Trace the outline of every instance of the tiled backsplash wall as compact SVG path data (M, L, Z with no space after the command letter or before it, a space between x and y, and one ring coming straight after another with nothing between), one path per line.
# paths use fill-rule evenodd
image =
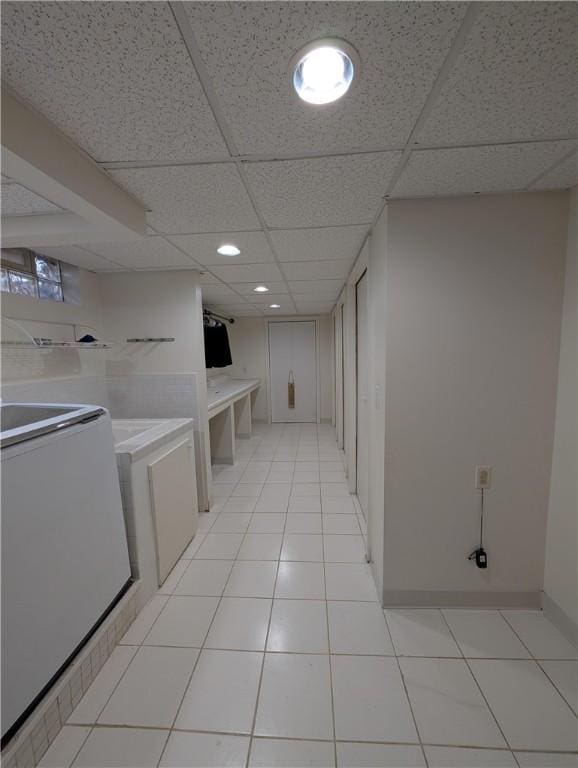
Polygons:
M195 429L204 429L208 414L201 412L197 396L197 374L135 374L112 376L73 376L69 378L49 379L26 382L7 382L2 385L1 397L6 402L63 402L101 405L109 410L113 419L166 418L195 418Z
M195 374L129 374L127 375L109 375L105 377L109 406L112 418L132 419L147 418L165 418L196 417L196 397Z
M106 379L105 375L96 375L94 376L73 376L69 378L47 379L25 382L3 382L1 390L1 398L6 402L47 402L101 405L108 408L109 404Z
M83 377L98 375L103 375L105 370L105 361L99 351L67 348L37 349L6 345L2 349L2 381L8 383L15 383L21 381L35 381L40 382L54 378Z

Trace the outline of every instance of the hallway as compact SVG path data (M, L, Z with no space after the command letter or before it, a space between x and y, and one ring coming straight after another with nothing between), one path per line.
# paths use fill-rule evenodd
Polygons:
M364 554L361 519L355 498L347 493L341 453L335 448L334 429L323 425L257 425L255 437L238 443L239 462L233 467L218 467L214 511L203 516L200 531L164 585L129 630L41 762L41 766L99 768L162 766L389 766L576 766L576 754L541 755L537 752L576 750L576 681L572 674L577 653L537 611L391 610L381 611Z

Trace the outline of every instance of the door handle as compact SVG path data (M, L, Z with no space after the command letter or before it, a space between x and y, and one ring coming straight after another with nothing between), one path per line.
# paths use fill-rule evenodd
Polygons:
M295 409L295 382L294 375L292 370L290 369L288 379L288 409Z

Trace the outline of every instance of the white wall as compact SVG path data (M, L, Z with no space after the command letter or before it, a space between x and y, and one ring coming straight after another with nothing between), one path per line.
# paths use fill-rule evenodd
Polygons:
M333 341L333 324L331 316L325 315L318 318L318 326L319 356L320 364L319 368L320 382L320 417L322 422L331 422L333 417L334 399L334 381L333 368L334 364Z
M369 378L369 417L370 421L369 442L369 493L368 538L372 569L379 593L383 593L384 543L384 512L385 480L384 475L386 427L385 419L386 365L386 308L388 211L386 206L373 229L369 243L368 270L369 285L368 302L370 363Z
M1 317L15 319L34 336L70 341L74 339L74 325L86 325L97 330L78 329L81 335L87 332L102 338L102 321L99 277L91 272L62 264L63 278L65 282L67 302L56 302L6 293L1 296ZM95 350L85 351L70 349L39 350L35 349L2 347L2 383L33 381L100 374L104 372L104 352ZM25 336L9 324L2 322L2 337L6 340L24 340Z
M201 293L198 273L191 270L171 270L131 273L113 273L100 276L104 333L107 338L118 342L107 354L107 375L115 377L119 390L132 393L144 381L148 394L152 388L152 400L144 399L141 408L146 408L149 401L156 409L155 417L174 415L194 418L195 454L197 469L197 486L200 510L208 509L211 497L210 453L208 437L208 422ZM127 338L173 337L175 342L155 343L126 343ZM130 375L139 380L135 383L122 378ZM138 418L152 417L150 412L139 414ZM110 388L111 404L115 387L113 384ZM172 411L176 402L179 413ZM167 378L160 380L158 373Z
M267 392L268 364L268 319L260 317L236 318L236 323L227 325L233 365L220 369L207 369L208 376L226 373L234 378L258 378L262 380L253 409L253 419L260 421L269 421L269 410ZM332 319L329 315L317 317L319 333L320 383L320 416L322 421L331 421L333 405ZM281 317L275 319L296 320L296 317Z
M384 335L386 346L384 591L386 602L422 602L432 595L434 601L483 602L489 592L491 602L536 603L543 585L544 551L556 393L567 210L566 193L535 193L450 199L395 201L388 205L387 268ZM465 558L478 543L479 495L474 489L474 468L478 463L494 466L493 488L486 495L485 545L489 556L489 569L480 571Z
M566 624L573 623L575 635L578 628L578 390L578 187L571 194L566 261L565 282L557 398L556 421L548 517L544 589L547 596L569 620Z
M108 338L117 341L117 346L108 356L108 372L112 374L181 373L202 372L204 368L204 358L200 353L202 349L202 324L200 337L198 326L200 309L196 294L198 283L198 274L190 270L113 273L100 275L104 331ZM127 344L126 339L134 337L175 337L175 342L152 345Z

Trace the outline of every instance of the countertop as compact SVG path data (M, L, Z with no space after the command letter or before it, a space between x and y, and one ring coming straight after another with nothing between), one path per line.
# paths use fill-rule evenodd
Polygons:
M173 439L194 429L194 419L146 419L112 420L113 434L116 429L115 440L115 454L129 454L131 462L135 461ZM135 430L133 436L123 440L116 441L118 433L122 431ZM143 427L139 432L138 427Z
M246 394L252 391L261 385L261 379L229 379L228 381L218 384L214 387L208 387L207 392L208 408L209 412L230 401L233 401Z

